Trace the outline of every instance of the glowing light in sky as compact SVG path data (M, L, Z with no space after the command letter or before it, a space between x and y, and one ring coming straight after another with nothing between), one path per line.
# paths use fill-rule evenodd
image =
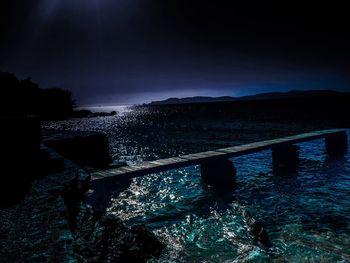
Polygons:
M57 0L42 0L38 7L38 11L39 15L43 18L50 18L50 16L55 15L55 11L56 11L62 8L69 11L70 10L88 10L90 9L98 11L100 7L100 0L88 0L90 1L84 0L63 1ZM109 4L107 3L111 1L103 1L104 4Z
M59 2L59 0L43 0L39 6L39 11L43 17L45 17L50 16L57 6Z

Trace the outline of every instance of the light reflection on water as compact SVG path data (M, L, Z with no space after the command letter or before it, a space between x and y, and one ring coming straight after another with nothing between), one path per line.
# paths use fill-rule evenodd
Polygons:
M206 187L201 181L198 166L191 167L155 174L133 179L130 186L122 192L112 197L108 212L121 218L129 224L144 224L156 234L167 246L159 261L164 262L176 261L185 262L350 262L350 157L348 152L345 157L330 159L324 152L323 140L301 144L301 163L297 174L286 175L282 176L273 174L271 168L271 153L267 151L232 159L237 169L237 188L226 196L219 196ZM168 125L155 126L140 112L131 116L126 115L120 116L73 120L55 124L55 129L88 130L103 131L109 136L114 158L132 163L166 157L242 143L248 141L264 139L264 129L259 125L248 123L217 123L210 121L204 123L192 123L190 128L186 125L177 129L170 129ZM248 232L242 214L246 209L257 219L263 222L267 229L272 245L267 251L258 246ZM269 123L269 128L265 132L271 134L271 130L279 131L283 134L290 128ZM244 138L237 135L243 126L254 131L246 132ZM201 130L204 125L207 129Z

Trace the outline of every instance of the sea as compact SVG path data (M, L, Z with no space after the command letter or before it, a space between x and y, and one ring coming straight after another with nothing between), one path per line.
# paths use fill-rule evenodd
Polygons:
M323 139L300 144L300 165L297 172L285 174L275 174L272 168L270 150L231 159L237 171L235 188L224 194L216 192L201 181L199 165L145 176L133 179L121 190L114 193L108 202L106 213L120 218L129 225L144 225L166 245L159 259L153 259L152 262L350 262L350 151L346 152L344 156L331 157L326 154ZM164 118L162 110L143 107L119 106L112 108L118 113L114 116L70 119L65 121L47 122L43 124L44 128L59 131L94 131L106 133L110 142L110 151L114 162L124 162L130 164L210 150L294 134L314 129L312 124L307 125L290 122L275 122L227 119L197 119L175 120ZM249 230L244 216L246 212L263 225L270 239L270 247L264 247L253 237ZM110 111L111 107L104 109L99 106L97 111Z

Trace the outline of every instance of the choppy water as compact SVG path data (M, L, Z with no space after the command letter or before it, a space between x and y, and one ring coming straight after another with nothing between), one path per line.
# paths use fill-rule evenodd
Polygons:
M323 140L301 144L301 164L297 173L286 175L274 175L271 168L271 153L267 151L232 159L237 170L237 188L224 196L215 193L202 183L198 166L160 173L133 179L129 187L125 190L113 196L107 211L123 219L129 224L144 224L156 234L167 246L159 261L164 262L350 262L350 154L337 158L330 158L325 154ZM71 130L92 130L105 132L110 138L112 155L115 160L125 160L129 163L136 163L146 160L150 160L265 139L271 137L288 135L290 131L302 131L306 128L293 124L259 123L228 120L219 122L214 120L196 121L157 122L146 112L138 110L111 117L72 120L45 124L47 128ZM272 246L268 250L260 247L249 233L242 215L243 211L249 211L255 219L261 221L266 227Z

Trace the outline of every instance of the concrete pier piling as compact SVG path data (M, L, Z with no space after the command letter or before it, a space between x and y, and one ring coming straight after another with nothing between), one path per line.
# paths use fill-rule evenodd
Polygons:
M279 171L295 171L298 169L299 163L299 151L300 147L295 145L280 145L282 146L273 147L272 150L272 162L274 170L278 172Z
M236 174L236 170L231 160L223 159L218 159L216 160L206 160L201 163L201 176L203 181L207 184L219 190L232 189L235 185Z
M337 133L327 135L325 138L325 144L326 152L331 156L336 156L344 154L346 152L348 145L347 132L345 131Z

